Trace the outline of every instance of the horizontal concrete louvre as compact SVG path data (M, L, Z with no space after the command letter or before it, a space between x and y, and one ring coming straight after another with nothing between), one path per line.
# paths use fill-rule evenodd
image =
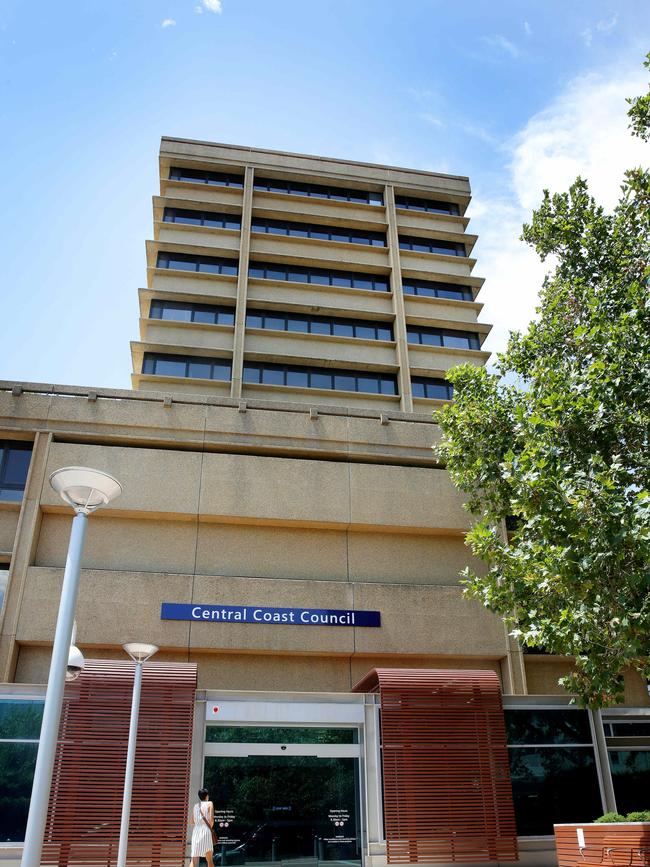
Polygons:
M505 726L498 678L494 673L483 671L396 669L381 668L371 672L353 688L354 692L367 692L379 687L381 706L381 726L384 810L388 864L511 862L518 860L517 840L509 770Z
M470 527L470 517L462 507L462 496L455 488L446 472L427 468L420 468L354 464L350 466L351 504L351 523L358 526L380 525L386 527L419 528L437 532L451 531L464 532Z
M79 680L66 685L64 702L42 858L42 865L85 865L114 865L117 858L127 745L135 664L88 659ZM153 661L144 665L128 847L128 863L146 863L164 867L175 867L183 862L185 854L192 733L197 672L195 664L172 665Z
M348 468L345 464L303 460L287 460L275 458L219 454L205 454L203 463L200 508L200 517L205 520L212 518L223 520L245 518L262 523L268 521L282 523L294 521L325 526L338 526L349 523Z

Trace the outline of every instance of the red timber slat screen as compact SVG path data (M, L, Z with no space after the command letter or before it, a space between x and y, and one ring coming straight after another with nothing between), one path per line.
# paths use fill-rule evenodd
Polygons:
M43 865L102 865L106 867L116 864L135 664L127 661L88 660L79 679L66 685L42 859ZM159 867L180 867L184 861L188 820L188 798L194 706L197 681L197 665L148 662L144 664L137 742L127 863Z
M519 859L500 686L496 673L486 671L391 669L375 669L353 688L355 692L371 692L379 688L380 698L385 828L388 864L508 861Z

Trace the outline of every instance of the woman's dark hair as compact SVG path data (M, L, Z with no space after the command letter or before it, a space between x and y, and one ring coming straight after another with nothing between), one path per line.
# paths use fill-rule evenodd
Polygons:
M198 794L199 800L206 800L209 794L208 790L204 788L200 788L202 789L199 789Z

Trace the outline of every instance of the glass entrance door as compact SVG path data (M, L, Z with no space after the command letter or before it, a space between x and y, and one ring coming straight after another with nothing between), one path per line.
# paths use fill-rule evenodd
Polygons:
M226 742L206 744L206 750L221 755L205 755L204 785L209 791L215 807L215 825L219 839L215 860L215 865L251 865L271 862L288 867L314 867L324 861L330 867L338 865L361 865L361 824L359 810L359 769L358 744L314 743L291 743L287 737L287 743L244 743ZM295 733L299 738L311 736L308 729L285 730L281 734ZM319 729L310 731L334 733L338 730ZM228 730L211 730L220 734Z

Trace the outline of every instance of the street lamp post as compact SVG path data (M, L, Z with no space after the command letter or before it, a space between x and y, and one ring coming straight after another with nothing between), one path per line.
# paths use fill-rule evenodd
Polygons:
M156 645L140 643L123 644L123 648L136 664L132 700L123 799L117 861L117 867L125 867L126 863L134 771L142 678L143 663L154 655L159 649Z
M71 655L71 640L88 515L117 497L123 491L120 483L107 473L83 467L67 467L55 471L50 477L50 485L76 513L73 519L56 626L41 729L21 865L25 867L39 867L49 803L52 775L56 751L66 675L80 671L79 651Z

